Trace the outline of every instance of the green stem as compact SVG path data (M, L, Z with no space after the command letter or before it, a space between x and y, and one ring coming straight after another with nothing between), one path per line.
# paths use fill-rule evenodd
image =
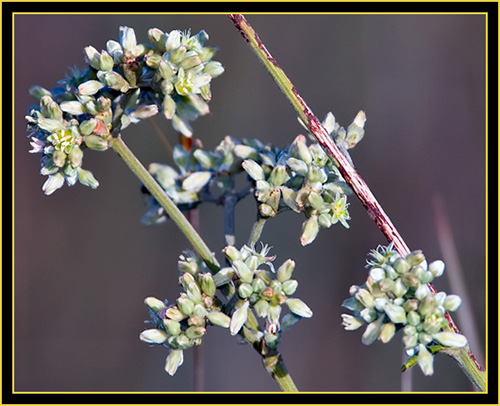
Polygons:
M244 325L240 332L240 334L248 343L252 345L257 352L262 355L264 367L271 375L283 392L298 392L298 390L282 359L281 355L277 352L266 354L264 348L261 348L261 341L257 335L245 326Z
M149 191L152 195L165 210L168 215L180 229L207 265L214 273L218 271L220 266L214 255L209 249L201 237L188 220L169 197L127 146L119 134L111 143L112 147L119 155Z
M266 221L267 219L259 216L257 220L254 224L252 228L251 232L247 245L250 247L254 247L261 235Z
M477 362L472 354L466 346L461 348L446 348L440 351L441 352L450 356L455 359L463 371L470 380L476 387L479 391L485 392L487 389L486 376L486 372Z

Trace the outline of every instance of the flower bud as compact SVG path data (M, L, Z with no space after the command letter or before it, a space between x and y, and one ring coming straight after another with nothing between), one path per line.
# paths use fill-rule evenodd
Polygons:
M184 180L182 184L182 188L187 191L196 192L200 190L208 183L212 176L212 172L200 172L198 171L193 173L186 178Z
M181 34L179 30L172 30L168 35L166 40L165 47L167 52L170 52L180 47L180 44Z
M78 178L79 182L86 186L88 186L93 189L97 188L99 186L99 182L98 182L90 171L84 170L82 168L78 168Z
M270 174L269 179L270 183L274 185L275 186L280 186L286 182L289 178L288 173L287 175L286 167L283 165L278 165L273 168L273 169Z
M359 288L361 289L358 289L354 296L363 306L369 308L373 308L374 306L374 298L370 293L369 291L363 288Z
M253 290L252 285L251 285L247 283L242 283L238 288L238 292L240 297L244 299L247 298L248 298L253 294Z
M432 375L434 371L433 368L433 357L432 355L423 344L419 344L419 350L418 354L417 359L418 364L424 374L424 375L428 376Z
M83 96L88 96L96 94L99 90L105 86L105 84L99 81L95 80L91 80L84 82L78 86L78 93Z
M251 283L253 279L253 273L246 263L240 260L237 260L233 262L233 267L236 273L241 280L248 283Z
M208 321L209 320L212 324L225 328L229 328L231 322L231 318L225 314L219 311L212 311L207 314Z
M161 344L167 340L168 336L163 330L155 329L150 329L143 331L140 335L140 340L149 344Z
M261 166L256 162L253 160L249 159L244 161L243 161L242 165L243 169L247 172L250 177L257 181L259 180L263 180L265 179L265 175L263 170Z
M149 308L156 313L165 308L166 306L164 302L154 297L147 297L144 301L145 305Z
M285 302L289 308L291 312L292 312L297 315L303 317L308 318L312 317L313 313L311 309L301 300L297 298L289 298Z
M428 269L432 274L435 277L440 277L444 272L445 266L444 262L440 260L436 260L429 264Z
M171 319L166 318L168 319L163 319L163 323L168 334L172 336L176 336L180 334L181 330L181 326L179 322Z
M183 361L183 350L179 349L177 350L171 350L168 357L167 358L165 368L166 372L167 372L172 376L175 374L179 366L182 365Z
M406 317L406 313L403 307L388 303L384 308L384 310L387 315L392 322L396 324L399 323L405 324L407 321Z
M199 275L199 279L200 285L202 290L207 296L212 297L214 296L216 291L216 287L212 274L208 273L204 273Z
M187 295L188 299L196 305L196 304L201 303L202 297L200 288L196 282L190 282L186 290Z
M262 318L267 317L269 306L269 302L264 299L260 299L254 304L253 308L256 312L257 316Z
M433 339L445 346L452 347L462 347L466 345L467 341L466 337L460 334L453 332L449 331L437 332L439 333L432 334Z
M56 150L53 154L52 156L53 164L58 167L60 168L63 167L66 161L66 157L67 157L66 153L62 151Z
M189 316L193 313L194 309L194 303L189 299L186 297L182 296L177 299L177 305L180 311L184 314L188 316Z
M193 340L196 339L200 338L204 336L206 332L206 328L205 328L201 326L192 326L188 328L187 329L185 333L188 338Z
M231 262L233 262L237 260L241 260L242 258L241 252L235 247L233 246L226 246L222 251L226 257Z
M374 342L376 341L380 334L382 327L382 323L383 317L381 317L375 321L370 323L366 328L365 331L362 336L362 343L365 345L370 345Z
M148 30L148 36L149 40L153 46L162 52L166 52L165 44L167 37L163 32L163 31L157 28L153 28Z
M223 268L213 276L214 284L215 282L216 287L218 287L227 283L232 280L233 275L234 271L232 267L225 267L227 268Z
M91 134L84 137L84 141L87 147L93 150L100 151L104 151L108 149L109 148L108 143L106 140L99 136L92 134Z
M118 73L113 71L98 71L97 76L100 82L104 83L107 86L115 90L119 90L120 92L124 93L128 91L130 87L128 82Z
M237 334L240 330L246 321L248 317L248 313L249 303L248 301L244 301L236 310L233 314L231 318L230 327L230 332L233 336Z
M457 295L452 294L447 296L444 302L444 306L445 310L450 311L456 311L459 307L462 301L460 297Z
M287 295L291 295L294 294L298 286L298 282L297 280L289 279L282 283L282 288L283 292Z
M418 265L422 263L425 259L425 257L421 250L417 250L412 252L406 256L406 261L413 267Z
M112 57L105 51L103 51L99 59L100 69L104 71L108 71L112 69L114 65L114 61Z
M205 66L203 72L210 75L213 79L221 75L225 70L223 66L220 62L214 61L209 61ZM203 59L207 58L205 56L201 55L202 59Z
M386 343L390 341L393 337L395 334L395 325L392 323L385 323L383 325L378 338L382 343Z
M308 220L303 223L303 227L301 239L301 244L304 246L309 244L313 242L315 239L319 231L318 219L317 216L313 215Z

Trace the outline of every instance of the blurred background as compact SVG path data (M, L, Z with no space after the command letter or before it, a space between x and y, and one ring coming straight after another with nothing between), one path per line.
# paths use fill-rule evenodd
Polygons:
M15 148L15 314L15 391L193 391L192 350L186 350L184 364L172 378L163 369L168 350L143 344L138 337L149 314L142 301L149 295L174 300L179 295L177 257L190 245L172 222L148 228L139 223L145 211L139 182L113 151L86 153L84 167L92 171L101 184L95 191L78 184L47 197L40 191L45 178L39 175L39 156L27 153L30 148L24 117L33 101L27 90L35 83L50 89L69 72L69 66L83 67L83 47L90 45L103 50L108 39L117 39L120 25L134 27L139 42L147 42L147 29L208 31L210 44L221 48L214 59L222 62L227 72L212 82L211 114L193 123L195 137L201 138L206 148L214 148L226 134L236 138L255 137L282 147L303 131L291 106L225 15L15 15ZM246 16L320 121L330 110L345 128L362 108L367 114L365 139L350 153L355 165L411 249L422 249L430 261L443 258L435 218L435 201L441 201L450 224L474 319L460 324L462 308L452 315L465 335L477 328L478 340L472 349L484 366L486 295L485 246L486 242L485 15L256 15ZM292 257L297 263L294 277L300 281L296 294L314 310L314 318L303 320L282 337L281 353L300 391L398 391L402 388L400 368L404 360L400 333L388 345L377 342L368 348L361 343L362 330L347 333L341 325L342 304L351 285L365 282L367 253L386 240L355 197L350 197L350 230L338 225L320 232L314 244L303 248L299 241L303 217L288 212L268 222L261 239L273 247L277 265ZM278 391L278 387L264 369L255 351L219 328L211 326L202 344L206 391ZM436 356L434 377L425 377L417 368L413 373L413 391L470 391L472 386L451 358ZM148 121L126 129L122 136L143 163L171 162ZM223 244L222 209L209 204L200 206L200 232L210 248L219 254ZM255 217L254 199L249 196L237 208L237 246L245 243ZM173 144L178 139L170 123L158 115L154 120ZM435 283L436 288L451 293L450 268Z

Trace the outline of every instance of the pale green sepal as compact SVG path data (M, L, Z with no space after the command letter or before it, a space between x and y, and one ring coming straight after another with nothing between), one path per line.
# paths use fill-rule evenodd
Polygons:
M428 376L432 375L434 371L433 368L433 356L426 348L423 344L419 344L419 350L418 354L417 359L418 364L424 374L424 375Z
M240 330L246 321L248 316L249 301L244 301L242 305L238 308L236 310L233 314L231 318L230 327L230 331L231 335L236 335Z
M452 347L462 347L466 345L467 341L466 337L460 334L449 331L437 332L439 333L432 334L432 338L441 344L445 346Z
M147 343L152 344L161 344L165 342L168 338L168 334L164 331L159 329L150 329L143 331L140 335L140 340Z
M313 316L313 312L312 311L301 299L295 298L288 298L285 303L286 303L290 310L292 312L299 316L307 318L309 318Z

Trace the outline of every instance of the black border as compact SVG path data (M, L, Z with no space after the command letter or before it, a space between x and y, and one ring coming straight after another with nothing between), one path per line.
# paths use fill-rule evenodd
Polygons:
M33 2L3 2L2 7L2 20L3 58L2 75L3 95L2 145L3 157L2 165L3 211L3 271L2 275L3 289L3 335L2 340L3 366L2 404L91 404L95 403L126 404L146 404L185 403L208 404L239 404L244 403L261 404L326 404L343 403L366 404L439 404L498 404L498 347L494 344L498 342L498 299L497 295L498 275L496 265L498 261L497 247L492 244L498 236L498 34L498 2L467 2L463 3L427 2L382 3L366 2L352 2L326 3L322 2L290 3L163 2L119 3L119 11L116 3L72 2L61 3ZM475 12L488 14L488 144L488 180L489 264L488 284L489 290L488 319L488 384L489 392L485 394L470 393L412 393L409 399L408 394L376 393L337 393L321 392L288 394L282 393L169 393L142 393L138 394L120 393L76 393L24 394L12 392L12 367L11 363L12 335L12 304L10 290L12 283L12 260L10 256L12 249L12 198L12 165L11 156L12 112L9 108L12 104L11 84L12 74L12 18L14 13L21 12L39 13L44 12L93 12L98 13L114 11L119 13L132 12L151 13L165 12L176 13L204 12L209 13L272 13L276 10L282 10L284 4L290 4L294 13L349 12L357 13L361 11L370 13L399 12L403 13L416 12ZM346 394L351 395L347 401Z

